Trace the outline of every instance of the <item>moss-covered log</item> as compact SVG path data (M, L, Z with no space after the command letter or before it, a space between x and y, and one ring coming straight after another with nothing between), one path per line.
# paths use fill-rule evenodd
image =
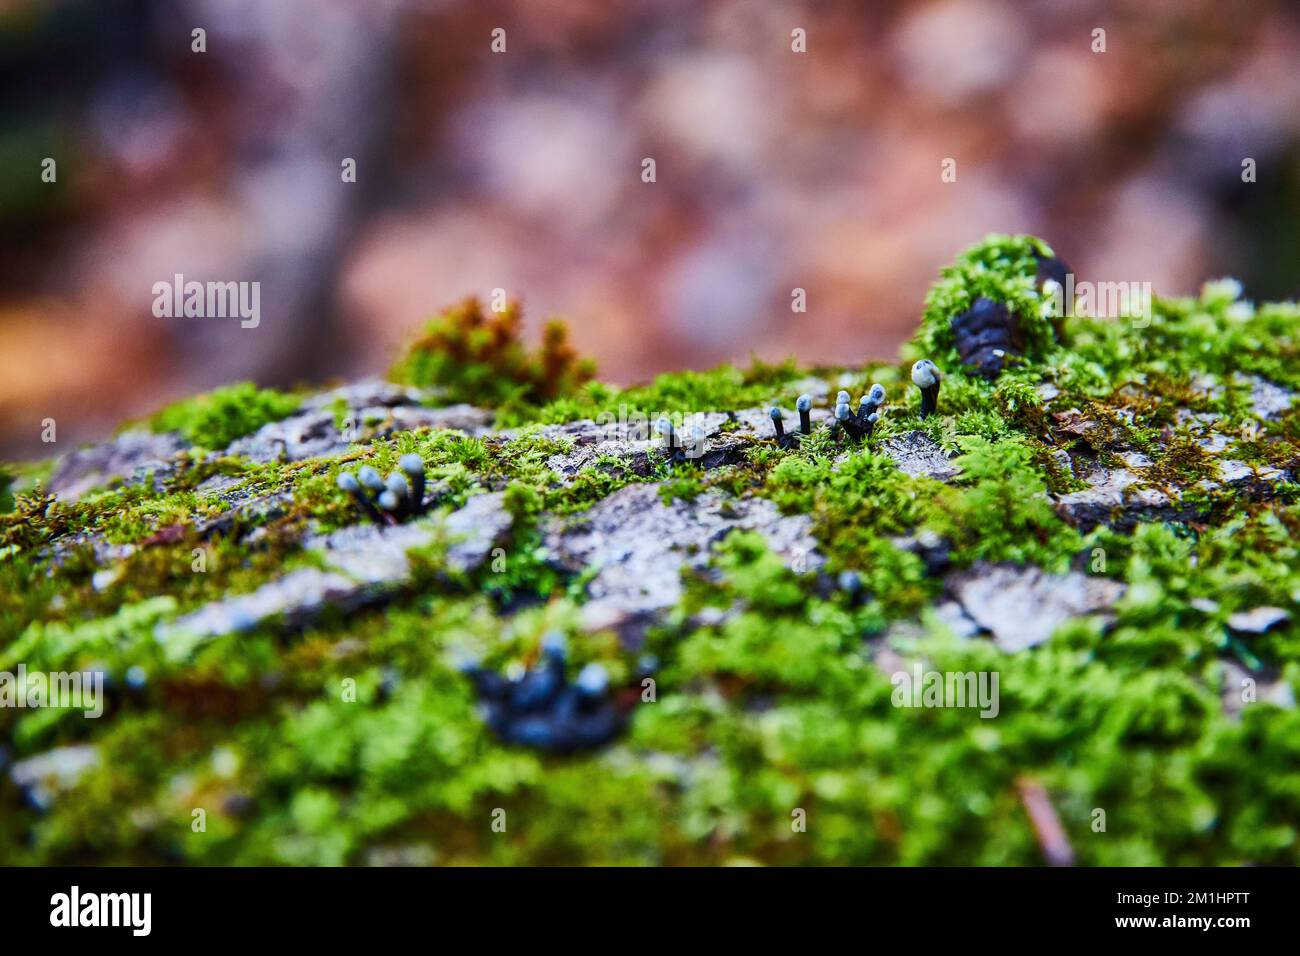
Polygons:
M0 485L0 672L103 674L103 716L50 707L0 707L0 859L7 862L198 863L1041 863L1043 855L1024 794L1057 815L1076 861L1085 864L1299 864L1300 505L1295 478L1300 456L1300 309L1293 303L1251 305L1232 281L1208 283L1198 298L1151 300L1149 313L1098 319L1075 314L1060 294L1062 266L1040 239L992 236L944 271L900 360L838 370L769 366L674 374L625 390L593 381L556 331L535 356L518 343L518 313L495 319L469 303L440 316L396 367L400 379L290 396L239 386L179 404L106 443L47 462L8 466ZM935 362L935 412L923 418L913 363ZM795 406L808 394L807 435Z

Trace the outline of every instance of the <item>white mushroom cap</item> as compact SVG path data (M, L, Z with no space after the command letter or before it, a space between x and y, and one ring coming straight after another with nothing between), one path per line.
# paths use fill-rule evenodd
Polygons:
M589 696L596 696L602 694L608 686L609 680L608 673L605 667L598 663L592 662L584 666L576 678L575 683L581 691Z
M796 403L797 410L801 412L809 411L811 409L812 399L810 395L805 393L799 396Z
M914 363L911 372L911 377L914 384L920 388L929 388L937 384L941 376L937 367L933 362L927 359L923 359Z

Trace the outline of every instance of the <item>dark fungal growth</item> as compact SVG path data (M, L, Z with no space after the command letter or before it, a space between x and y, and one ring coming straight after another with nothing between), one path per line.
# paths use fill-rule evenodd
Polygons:
M610 692L608 675L604 667L594 663L586 665L572 683L565 677L566 645L562 635L552 634L544 640L540 661L516 680L473 664L462 668L473 683L486 712L485 720L489 728L505 743L534 748L548 753L563 754L598 747L615 739L627 719Z
M1036 283L1040 291L1048 281L1053 281L1063 288L1066 284L1066 278L1070 271L1068 264L1058 257L1035 254L1037 264Z
M1018 316L1002 304L985 297L978 297L970 308L951 319L951 326L957 350L963 365L987 379L996 378L1002 370L1008 355L1020 355L1024 347L1020 340Z
M663 439L663 446L668 461L674 464L681 464L688 460L697 460L702 457L707 447L706 435L703 428L698 425L692 427L688 436L684 438L668 417L661 417L656 424L656 429Z
M1060 289L1062 295L1067 287L1067 277L1071 271L1067 263L1055 256L1045 256L1036 252L1035 257L1037 262L1036 285L1040 292L1047 293L1053 289ZM1064 342L1066 338L1066 325L1063 314L1057 314L1052 319L1053 331L1058 341Z
M836 425L852 440L859 441L867 437L872 433L879 418L879 410L884 401L885 393L883 386L878 384L873 385L869 392L860 398L856 414L850 410L847 393L841 392L835 410Z
M806 437L811 434L811 420L810 416L812 401L811 396L807 394L801 394L797 400L796 405L800 421L800 433Z
M785 447L787 443L787 437L785 432L782 412L779 407L774 406L770 409L769 414L772 420L777 439L778 445Z
M362 466L356 473L346 472L340 473L337 479L338 487L348 493L363 514L377 524L395 524L406 518L423 513L425 509L425 466L422 457L412 453L403 456L398 463L400 471L394 471L384 480L372 466Z
M850 407L850 394L843 389L838 392L833 409L832 420L828 426L832 434L843 434L853 441L859 441L871 435L879 418L879 411L886 395L883 386L875 383L867 394L861 395L856 413ZM786 433L782 410L775 405L769 410L778 445L787 449L798 445L801 439L812 434L811 412L812 400L811 395L803 394L797 399L796 408L799 419L799 433Z
M801 394L796 401L796 410L799 421L799 431L795 433L788 433L785 429L783 413L778 406L773 406L769 409L778 445L785 450L798 445L802 437L810 436L812 432L811 418L812 398L807 394Z
M1006 365L1009 356L1022 356L1026 350L1019 314L1004 303L985 296L978 296L968 308L950 319L950 326L957 351L963 365L988 380L996 379ZM1069 266L1059 258L1034 252L1034 260L1036 264L1035 285L1039 291L1055 287L1065 289ZM1058 320L1053 330L1059 339L1063 331Z

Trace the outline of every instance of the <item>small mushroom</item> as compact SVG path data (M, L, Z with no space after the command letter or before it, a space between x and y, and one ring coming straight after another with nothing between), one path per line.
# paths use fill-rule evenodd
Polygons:
M676 445L675 438L675 432L671 421L666 417L660 417L656 424L656 429L664 438L666 445L670 452L674 450Z
M779 444L784 445L786 441L786 437L783 420L783 415L779 407L773 406L769 413L772 420L777 439Z
M690 435L691 442L686 456L690 458L698 458L702 456L706 449L706 435L703 427L697 424L692 427Z
M386 492L392 494L398 502L397 510L404 512L408 510L410 491L406 478L398 472L394 471L387 476L386 483Z
M884 402L885 398L885 390L883 386L878 383L874 383L866 396L865 394L860 401L860 415L864 414L869 415L877 411Z
M800 430L803 435L807 436L811 434L811 421L810 414L812 402L811 396L805 393L799 396L796 403L796 408L798 412L800 420Z
M347 493L353 500L365 515L378 524L384 524L382 516L371 501L366 495L356 475L349 472L341 472L336 479L337 486Z
M399 462L399 467L411 482L411 501L414 511L422 510L425 493L425 467L423 459L418 454L410 453L402 456Z
M937 400L942 376L935 364L928 359L923 359L916 362L912 367L911 374L912 381L921 390L922 400L920 415L923 419L937 411Z

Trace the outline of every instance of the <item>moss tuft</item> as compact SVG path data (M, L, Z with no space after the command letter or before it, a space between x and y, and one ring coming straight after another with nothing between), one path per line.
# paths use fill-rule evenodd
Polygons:
M479 300L472 297L434 317L390 371L389 377L396 382L441 390L446 400L467 402L486 407L509 405L537 406L571 394L594 376L595 363L579 357L568 341L567 326L560 320L551 320L544 328L540 347L531 353L521 341L522 313L519 303L511 301L502 312L485 313Z
M178 432L195 446L206 449L222 449L235 440L255 432L265 424L283 419L296 411L301 404L299 397L270 389L260 389L248 381L219 388L205 394L181 400L160 411L149 419L149 427L156 432Z
M1052 251L1041 239L1026 235L1000 235L994 234L959 254L953 264L943 269L938 280L926 297L921 324L911 348L917 357L931 358L948 374L962 370L951 325L951 319L972 307L978 298L985 297L1004 305L1018 317L1023 359L1037 363L1048 356L1057 342L1052 323L1043 313L1044 298L1037 287L1038 257L1051 257Z

